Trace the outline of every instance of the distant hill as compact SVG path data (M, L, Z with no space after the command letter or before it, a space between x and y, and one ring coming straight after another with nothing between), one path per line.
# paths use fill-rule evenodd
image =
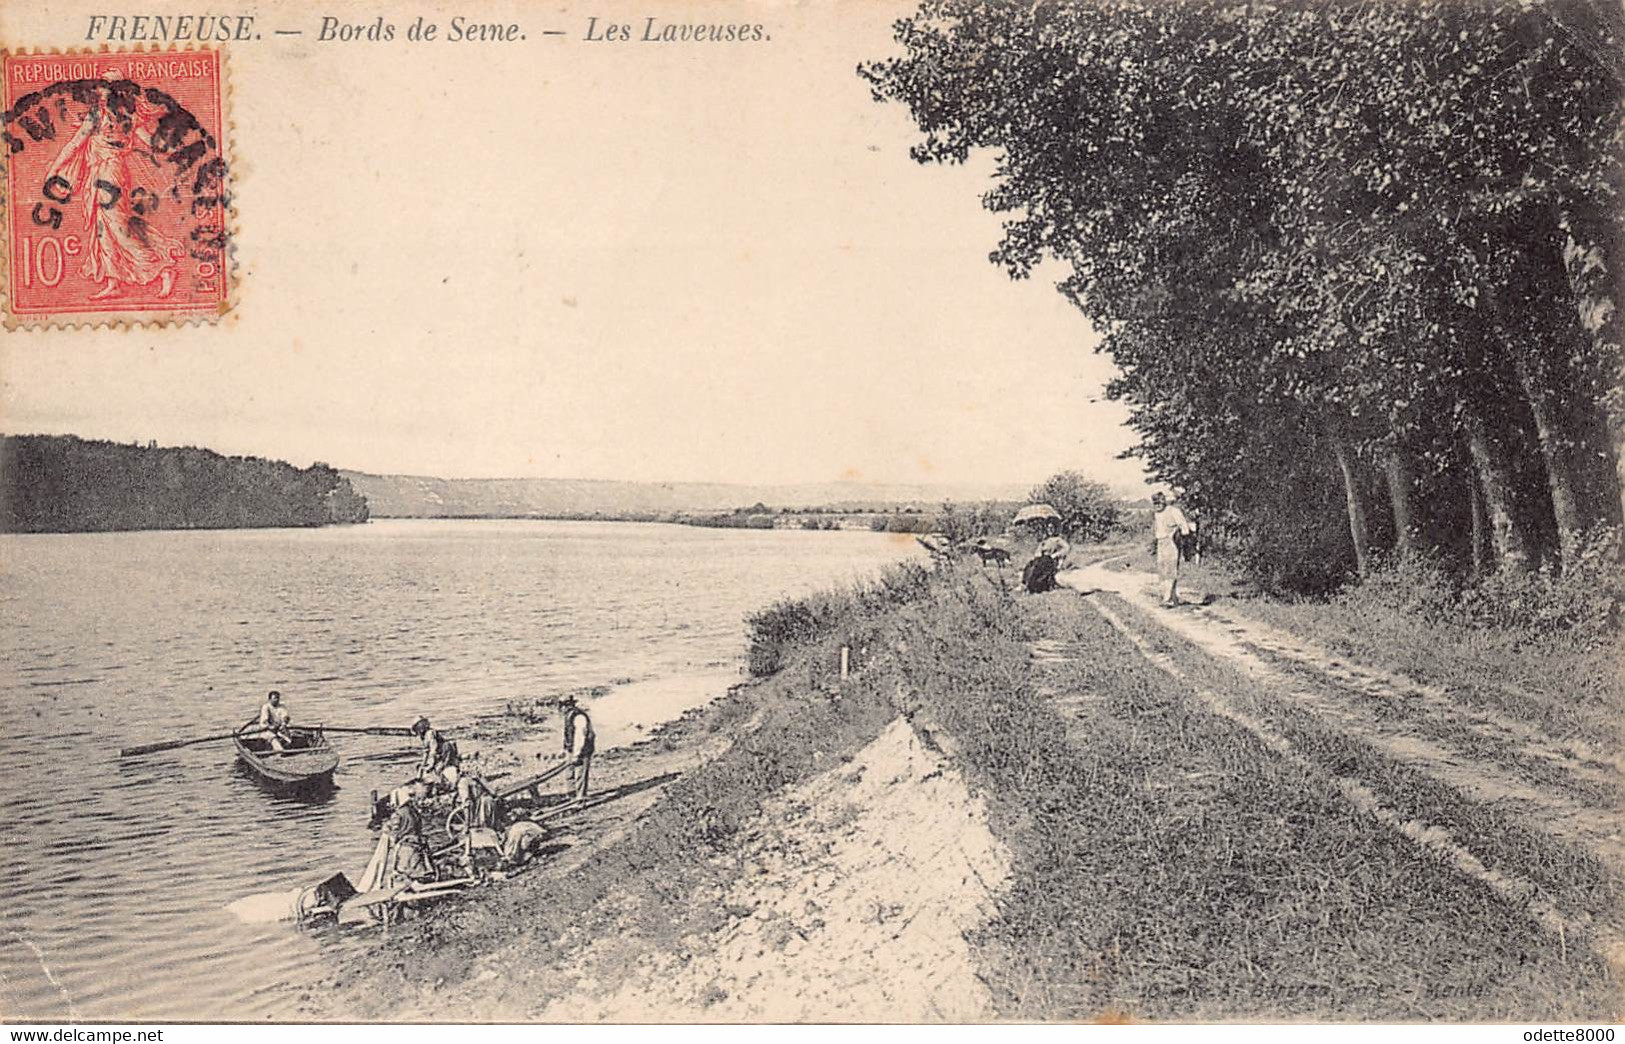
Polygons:
M769 486L717 483L671 483L554 479L454 479L341 471L341 475L367 500L372 517L666 517L685 513L726 511L755 504L794 508L822 507L845 511L879 510L899 506L939 507L945 499L958 502L994 499L1023 500L1031 486L1023 484L977 486L834 483Z

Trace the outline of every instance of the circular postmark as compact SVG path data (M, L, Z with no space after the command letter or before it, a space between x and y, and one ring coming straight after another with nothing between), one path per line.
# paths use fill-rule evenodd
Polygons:
M7 106L0 116L0 150L6 166L10 308L19 315L109 311L194 312L220 310L227 298L229 233L226 159L221 144L217 53L201 52L195 55L95 55L76 61L59 56L7 56ZM70 73L19 94L14 64L37 58L32 74Z

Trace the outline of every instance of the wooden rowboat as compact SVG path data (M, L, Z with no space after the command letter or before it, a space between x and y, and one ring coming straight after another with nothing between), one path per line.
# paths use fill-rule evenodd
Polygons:
M233 738L239 760L268 783L282 787L323 784L330 784L339 762L339 755L329 744L321 729L293 727L289 729L292 745L288 750L276 751L269 737L260 732L258 721L252 720L239 728Z

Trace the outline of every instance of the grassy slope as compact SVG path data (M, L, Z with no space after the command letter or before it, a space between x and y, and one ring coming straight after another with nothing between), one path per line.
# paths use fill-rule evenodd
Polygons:
M1515 802L1483 802L1471 798L1418 768L1334 727L1305 709L1288 694L1266 688L1164 631L1151 639L1160 652L1171 655L1192 683L1229 694L1243 710L1287 739L1324 778L1335 776L1361 780L1402 818L1440 827L1468 844L1488 870L1531 882L1539 899L1579 922L1592 922L1595 930L1620 937L1625 879L1595 856L1562 843L1519 817ZM1473 753L1480 764L1509 768L1514 776L1536 780L1535 766L1487 749ZM1146 614L1115 598L1112 607L1142 629L1149 621ZM1606 807L1614 792L1590 793L1580 786L1572 796ZM1585 940L1573 939L1577 951L1567 959L1577 968L1597 963L1582 952ZM1460 750L1460 741L1441 725L1438 733ZM1318 683L1300 675L1294 684L1314 688ZM1412 724L1428 721L1428 714L1412 715ZM1374 719L1383 713L1374 705L1367 709ZM1557 941L1547 938L1534 941L1548 946ZM1486 954L1487 959L1505 951L1495 950Z

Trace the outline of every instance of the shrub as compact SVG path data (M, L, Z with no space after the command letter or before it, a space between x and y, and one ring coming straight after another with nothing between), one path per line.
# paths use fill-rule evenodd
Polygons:
M951 501L945 501L940 512L931 522L931 529L945 535L956 545L965 543L980 537L1002 534L1008 528L1018 506L1010 502L990 501L957 504Z
M897 533L924 533L932 531L936 519L914 513L900 513L884 517L884 524L880 527L883 531Z
M1078 471L1063 471L1051 477L1031 492L1031 499L1037 503L1047 503L1060 514L1062 532L1073 541L1104 541L1118 525L1120 509L1106 485L1089 479Z
M1340 602L1360 607L1390 611L1431 623L1459 622L1463 585L1444 561L1434 556L1417 554L1406 556L1378 556L1362 583L1346 587L1336 596Z
M838 633L855 643L872 630L883 611L917 601L929 591L932 572L920 563L906 562L889 567L876 580L843 590L820 592L799 598L782 600L747 617L748 635L747 663L752 676L768 676L781 669L792 647L815 643Z
M1462 611L1468 619L1480 625L1515 630L1542 641L1558 639L1580 646L1595 646L1616 636L1621 609L1625 602L1625 583L1620 554L1620 532L1605 526L1590 532L1563 564L1561 573L1547 564L1530 571L1500 571L1463 593Z
M1598 528L1581 541L1561 571L1548 564L1532 570L1503 570L1473 584L1464 583L1438 558L1423 556L1395 557L1379 560L1361 583L1343 588L1335 597L1336 602L1361 611L1390 611L1425 623L1459 628L1497 631L1513 641L1557 643L1584 649L1601 646L1615 639L1625 595L1617 528Z

